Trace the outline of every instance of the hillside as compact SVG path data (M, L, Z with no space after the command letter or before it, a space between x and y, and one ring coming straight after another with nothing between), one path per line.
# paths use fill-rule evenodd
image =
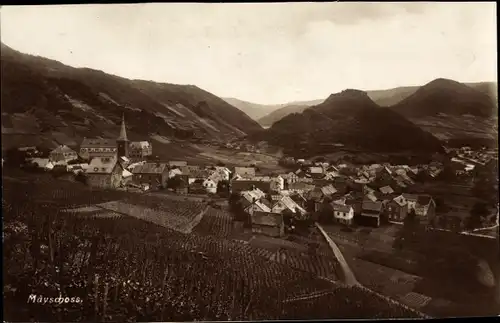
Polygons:
M441 151L441 142L436 138L418 127L398 114L388 109L383 109L370 99L367 93L359 90L346 90L336 94L333 94L322 103L304 110L304 112L291 114L274 123L272 127L251 137L260 140L267 140L271 143L285 148L285 153L293 155L309 156L329 153L338 149L337 145L342 145L346 148L354 150L385 152L395 152L410 151L416 153L425 153Z
M237 108L246 114L252 119L257 121L264 116L272 112L277 109L281 108L284 105L269 105L259 104L241 100L234 98L221 98L228 103Z
M119 122L124 113L132 138L136 136L145 139L149 137L162 138L206 139L221 140L243 136L260 129L260 125L245 114L218 97L195 86L189 85L179 85L127 79L86 68L73 68L56 61L21 53L2 44L1 56L2 88L1 96L2 110L2 138L26 144L40 144L53 146L58 143L70 144L84 137L100 136L113 138L117 135Z
M367 91L368 96L381 107L387 107L394 106L403 100L414 94L421 86L404 86L391 89L379 90L373 90ZM300 105L290 104L272 112L257 121L264 127L268 127L277 121L289 114L296 113L300 113L308 107L321 103L323 100L318 100L314 101L310 101ZM477 83L465 83L465 85L489 96L494 102L498 102L497 91L497 84L490 82L479 82ZM450 127L460 128L460 126L451 124Z
M496 85L489 83L479 83L465 84L445 79L437 79L419 88L412 94L398 103L388 108L399 113L429 132L442 139L477 138L487 138L494 139L497 135L496 124L497 110L497 92Z

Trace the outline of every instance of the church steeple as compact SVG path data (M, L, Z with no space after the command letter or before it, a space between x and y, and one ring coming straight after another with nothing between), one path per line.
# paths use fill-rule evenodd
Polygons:
M118 157L128 157L128 140L126 130L124 115L122 115L122 121L121 125L120 134L116 141L117 143L117 153Z
M118 141L128 141L127 136L125 123L124 114L122 116L122 120L120 134L117 140Z

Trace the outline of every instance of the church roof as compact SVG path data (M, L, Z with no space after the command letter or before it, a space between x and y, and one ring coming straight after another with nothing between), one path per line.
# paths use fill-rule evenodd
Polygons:
M120 134L117 140L118 141L128 141L126 130L124 115L122 115L122 121L121 125Z

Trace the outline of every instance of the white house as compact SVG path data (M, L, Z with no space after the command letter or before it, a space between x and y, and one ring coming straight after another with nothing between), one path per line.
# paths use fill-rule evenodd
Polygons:
M333 215L336 222L348 225L352 224L352 223L354 216L354 210L351 206L332 203Z
M222 180L229 181L230 179L231 172L227 167L217 166L214 168L216 169L215 171Z
M178 168L173 168L175 169L170 169L168 172L168 178L172 178L176 176L177 175L182 175L182 171Z
M210 193L215 194L217 191L217 183L211 179L209 178L207 179L205 179L202 184L203 186L209 194Z
M278 176L271 179L271 190L278 192L284 190L284 178L279 175Z

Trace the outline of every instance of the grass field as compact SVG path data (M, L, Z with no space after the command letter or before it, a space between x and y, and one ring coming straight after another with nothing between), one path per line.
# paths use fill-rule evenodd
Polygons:
M478 279L478 264L484 259L492 264L498 254L498 246L495 246L495 240L473 237L463 236L449 232L421 231L414 240L405 242L402 250L394 248L393 243L401 227L389 227L374 229L369 233L346 233L337 228L328 227L329 234L339 245L345 257L359 281L363 284L383 294L397 299L411 307L418 308L431 316L490 315L495 312L496 308L492 301L494 290L481 284Z

